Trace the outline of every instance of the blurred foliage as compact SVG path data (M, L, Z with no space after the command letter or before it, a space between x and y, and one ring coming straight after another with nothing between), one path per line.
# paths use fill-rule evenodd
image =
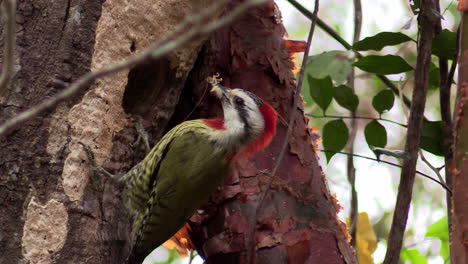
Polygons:
M359 51L374 50L379 51L386 46L390 46L400 44L407 41L411 41L412 39L406 35L402 33L398 32L381 32L376 35L369 37L363 39L363 40L356 42L353 46L353 50Z
M386 122L385 118L404 123L408 116L408 108L404 107L399 96L400 91L410 99L412 94L417 56L417 15L419 14L420 0L403 1L399 4L404 7L400 18L394 20L401 21L399 28L395 27L393 31L386 26L381 25L378 19L371 22L369 2L363 1L364 13L363 32L373 32L352 45L352 51L339 49L334 43L333 37L314 39L313 46L320 51L310 55L306 70L306 77L302 89L306 106L305 111L312 117L311 125L318 126L323 142L324 155L330 169L327 175L339 190L346 190L346 165L342 163L344 159L331 158L338 156L332 151L344 151L349 139L351 116L363 117L368 120L357 119L358 129L355 145L356 155L368 148L372 151L376 148L385 148L403 155L389 155L400 159L406 157L402 151L406 135L406 128ZM445 192L432 183L417 177L416 179L408 229L405 235L405 242L410 246L402 251L401 257L402 263L440 263L440 257L448 264L449 250L446 222L443 218L431 225L418 225L424 218L431 219L442 212L447 213L444 197ZM420 146L435 164L435 168L442 168L444 151L442 145L442 124L440 117L439 94L440 79L439 58L449 60L449 67L454 57L456 46L456 29L460 16L456 9L456 2L445 0L440 2L442 12L433 11L442 19L443 31L434 37L426 107L424 114L426 118L423 124ZM352 2L341 5L347 9L343 12L327 9L335 5L326 3L321 6L321 18L332 27L340 29L339 34L343 39L350 39L353 30L352 15ZM391 207L382 208L380 217L374 216L373 227L382 248L379 253L381 258L385 248L393 213ZM379 175L369 175L364 168L356 166L356 178L379 177ZM398 177L397 169L392 168L394 185L390 187L396 192ZM390 186L356 186L357 191L370 188L386 188ZM353 67L355 72L355 81L353 85L347 82ZM435 177L435 173L418 164L418 169ZM390 87L378 75L384 75L394 87ZM375 201L375 204L388 204L388 201ZM388 199L388 197L377 197L373 199ZM426 236L420 232L427 230ZM427 215L421 217L423 210ZM343 204L350 204L346 199ZM392 197L390 203L395 204ZM346 193L343 197L348 198Z
M425 236L427 239L434 238L438 239L440 243L439 252L443 259L445 264L450 263L449 256L449 235L447 217L444 217L439 220L428 227ZM421 254L419 250L415 248L404 248L401 253L401 258L408 261L412 264L427 264L428 262L426 255Z
M346 125L340 118L339 120L334 120L330 121L324 126L323 131L323 144L326 150L339 151L344 148L348 140L349 136L349 131ZM325 154L328 163L336 153L332 152L326 152Z

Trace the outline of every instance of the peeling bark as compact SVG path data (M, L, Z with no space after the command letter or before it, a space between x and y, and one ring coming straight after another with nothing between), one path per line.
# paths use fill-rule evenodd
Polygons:
M169 128L189 118L206 117L221 111L212 98L206 98L206 77L218 71L225 80L224 85L251 90L273 105L283 118L289 118L295 83L292 71L293 65L283 39L285 32L272 1L264 6L252 9L237 23L214 34L200 54L202 40L198 40L166 57L100 80L72 100L61 104L56 109L29 122L0 141L0 203L2 207L0 234L0 263L121 263L129 253L131 221L122 204L121 189L103 175L91 175L86 157L78 142L90 145L99 163L114 173L124 172L142 158L143 151L133 151L131 144L137 138L132 119L136 115L142 116L153 145ZM57 93L84 73L118 61L140 50L175 26L186 16L196 12L188 0L140 0L130 3L124 0L91 1L87 0L23 0L18 5L17 15L18 31L16 53L18 69L6 97L0 98L0 122ZM313 138L301 108L294 112L295 126L286 156L267 198L267 205L257 221L256 243L258 263L297 263L310 262L333 263L356 263L344 226L336 217L336 203L328 191L323 174L311 145ZM204 213L193 217L193 236L199 251L210 262L243 261L251 219L256 207L256 199L265 187L269 177L259 172L273 167L287 128L283 122L272 145L254 159L238 161L219 193L214 194ZM202 8L214 1L197 1Z
M275 8L274 2L270 1L263 6L252 9L233 25L222 30L213 35L205 47L192 74L187 87L195 87L192 96L201 97L207 89L206 84L200 85L205 77L219 72L224 79L223 85L234 88L239 87L253 92L271 104L281 116L277 134L272 143L268 148L251 159L238 161L218 192L212 196L208 205L204 207L204 212L191 218L192 237L199 253L205 257L208 263L247 263L246 252L251 223L257 207L257 199L264 190L269 178L262 170L271 171L274 166L287 130L286 123L280 121L291 117L291 105L294 96L295 80L292 71L294 66L284 42L285 29L276 16L279 12ZM256 221L256 263L356 263L355 257L347 239L348 234L341 222L337 219L334 200L331 196L326 185L326 181L312 146L313 136L307 127L307 121L304 117L303 111L299 106L292 116L295 121L287 152L267 198L266 205ZM217 106L208 99L200 104L198 114L204 116L217 110ZM232 1L231 6L237 5L240 1Z

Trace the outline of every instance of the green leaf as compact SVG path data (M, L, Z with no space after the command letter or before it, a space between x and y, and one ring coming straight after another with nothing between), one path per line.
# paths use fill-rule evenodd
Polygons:
M310 106L313 104L313 100L311 96L310 87L309 83L307 78L305 78L303 82L303 84L301 88L301 95L302 95L305 102L306 106ZM298 80L298 75L296 75L296 80Z
M349 134L348 128L341 118L340 120L334 120L330 121L324 126L323 131L323 145L325 150L336 151L341 151L345 147L348 140ZM326 157L328 163L336 153L332 152L325 152Z
M334 97L338 104L352 112L356 110L359 103L359 100L356 94L355 94L351 88L345 85L340 85L340 86L334 88Z
M348 56L348 52L342 51L329 51L320 54L308 57L309 61L307 65L307 73L311 75L313 78L320 79L330 76L332 80L334 80L337 85L341 84L349 75L352 69L352 65Z
M396 32L382 32L370 37L365 38L358 42L353 45L353 50L359 51L374 50L381 50L383 47L388 46L396 45L404 42L412 40L411 38L406 35L402 33Z
M361 58L353 65L364 71L372 73L385 75L388 74L396 74L408 71L413 70L413 69L404 59L399 56L391 55L380 56L374 55L369 55Z
M442 136L442 128L443 124L442 121L428 121L424 120L423 123L420 145L421 148L435 155L442 156L444 155L443 149Z
M451 263L448 261L450 257L450 251L449 244L448 240L441 240L440 250L440 254L444 260L445 263Z
M373 120L366 125L364 132L367 144L372 147L384 148L386 146L387 142L387 133L385 127L375 120Z
M415 249L403 249L401 253L401 257L403 260L407 260L411 262L411 264L426 264L428 263L426 257L419 252L419 250Z
M429 237L438 238L441 240L447 240L447 242L449 238L448 227L448 221L446 216L445 216L429 226L426 232L425 237Z
M330 77L328 76L323 79L316 79L309 75L308 76L308 81L310 88L310 93L314 101L321 107L324 112L324 114L326 110L332 101L334 90L333 84Z
M439 88L440 84L440 75L439 68L433 63L431 63L429 75L429 85L428 89L430 90L434 90Z
M372 103L373 107L380 113L382 113L391 109L392 108L394 103L395 97L392 91L390 90L382 90L373 98Z
M453 60L456 52L456 33L450 31L446 29L444 29L444 30L434 37L433 42L432 50L432 54L436 55L436 56L444 58Z

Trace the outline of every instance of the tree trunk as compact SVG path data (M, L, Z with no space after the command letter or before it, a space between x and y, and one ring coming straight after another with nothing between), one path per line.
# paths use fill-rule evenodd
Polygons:
M143 117L154 142L163 134L171 117L188 74L191 69L201 44L201 40L191 43L170 56L98 81L86 93L82 93L73 100L61 104L53 111L34 119L0 140L0 202L2 206L0 233L0 263L20 263L27 261L34 263L122 263L129 253L131 224L120 197L121 191L114 183L101 175L91 176L86 156L78 142L91 146L96 155L97 162L114 172L128 170L143 153L134 154L131 145L136 138L131 115L139 115ZM119 61L140 50L175 27L185 17L194 12L190 0L164 0L155 5L153 0L126 1L122 0L97 1L93 0L26 0L18 3L17 14L18 33L16 46L17 70L6 97L0 98L0 122L52 96L85 73ZM214 1L199 1L202 6Z
M468 88L468 32L468 27L467 10L462 13L463 18L460 27L460 32L459 71L459 75L457 98L455 109L454 130L454 154L453 165L451 167L453 178L452 211L452 215L451 219L452 223L451 259L452 263L468 263L468 240L467 236L468 232L468 208L467 204L468 184Z
M330 194L313 145L314 137L309 128L301 106L292 107L296 82L292 71L294 66L284 40L285 30L281 22L280 13L273 1L269 1L266 5L251 10L231 26L219 31L211 37L200 55L196 66L191 75L188 87L195 87L191 96L200 97L206 92L207 85L200 85L207 76L219 72L224 79L223 85L234 88L241 88L251 91L269 103L278 111L280 118L277 135L269 147L251 159L236 162L220 191L213 195L209 204L205 206L202 213L192 217L191 225L193 232L192 237L200 254L210 263L249 263L246 257L249 246L249 235L255 229L255 263L356 263L355 257L347 240L348 234L343 223L337 219L336 212L339 206ZM285 139L289 118L295 119L292 135L288 140L287 151L267 196L264 210L259 213L256 221L252 221L258 206L258 200L265 188L270 176L262 171L272 172ZM200 106L200 113L221 112L215 104L207 103ZM226 12L243 1L232 1Z
M218 193L214 195L202 214L192 217L193 238L201 255L213 263L245 262L249 234L259 195L264 189L269 177L260 170L272 171L286 133L286 123L291 116L291 105L295 83L290 56L283 41L284 29L273 1L252 10L233 25L213 34L199 54L202 40L197 40L169 56L100 80L74 99L60 105L56 109L29 122L0 140L0 202L2 206L0 234L0 263L121 263L129 253L131 221L123 205L120 188L105 176L92 174L79 141L91 147L99 164L115 173L124 172L141 159L144 153L131 147L136 137L133 116L141 116L153 144L169 129L186 118L209 117L221 112L216 102L204 95L207 88L204 78L219 72L224 79L223 85L251 90L274 106L281 116L277 135L270 147L254 158L237 162ZM16 50L17 72L6 96L0 99L0 122L52 96L85 73L119 61L142 49L175 27L185 17L195 12L190 0L139 0L130 2L123 0L92 1L88 0L25 0L18 3L17 14L18 31ZM355 258L348 243L344 226L336 217L336 202L328 191L323 174L312 146L313 138L300 106L291 117L296 120L284 160L267 198L267 205L257 218L255 244L256 263L355 263ZM198 1L203 8L215 0ZM227 12L241 1L233 1Z

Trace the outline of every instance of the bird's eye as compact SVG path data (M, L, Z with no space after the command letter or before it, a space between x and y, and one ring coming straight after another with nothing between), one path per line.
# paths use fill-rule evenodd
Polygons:
M237 106L238 105L244 105L244 100L241 98L237 96L234 98L234 101Z

